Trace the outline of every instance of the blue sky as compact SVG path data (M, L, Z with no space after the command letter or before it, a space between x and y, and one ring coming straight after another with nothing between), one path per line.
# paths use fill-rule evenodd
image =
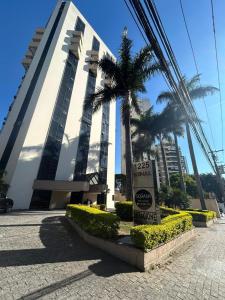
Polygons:
M0 50L0 125L5 116L24 72L21 62L36 27L44 26L56 3L56 0L41 0L37 1L23 0L11 0L10 2L2 0L0 14L0 34L2 43ZM144 45L142 38L122 0L72 0L115 55L117 55L122 29L127 25L129 37L134 41L134 52ZM210 0L182 0L198 64L199 70L202 75L202 84L209 84L217 86L217 77L212 25L210 5ZM154 0L157 6L167 33L181 69L182 73L189 77L195 75L195 68L183 21L179 4L179 0ZM221 149L221 127L219 105L219 94L205 98L212 126L214 145L211 137L204 107L202 100L197 100L195 106L200 118L203 122L203 127L213 149ZM218 46L218 52L221 76L221 86L223 111L225 115L225 75L225 61L224 57L225 43L225 1L219 0L214 1ZM160 75L146 83L148 93L142 96L149 99L154 105L158 94L166 88L164 81ZM197 143L194 142L195 150L200 172L210 172L211 170ZM117 126L116 172L120 173L120 139L119 116L119 109L117 106ZM179 142L187 159L190 171L192 170L186 139L182 138ZM219 156L219 160L225 162L222 152ZM163 107L156 105L154 109L159 110Z

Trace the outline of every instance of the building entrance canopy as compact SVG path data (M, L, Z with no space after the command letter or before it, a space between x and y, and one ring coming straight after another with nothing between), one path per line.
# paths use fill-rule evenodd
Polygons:
M48 190L52 191L73 192L78 192L83 191L81 192L100 193L105 192L107 188L107 186L103 184L99 184L91 185L86 181L74 181L54 180L34 180L33 187L31 187L35 190Z

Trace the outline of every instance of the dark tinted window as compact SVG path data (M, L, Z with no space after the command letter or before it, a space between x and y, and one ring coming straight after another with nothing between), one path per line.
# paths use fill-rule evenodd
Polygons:
M81 31L84 35L85 26L84 21L83 23L79 17L78 16L77 21L75 28L76 31Z
M76 161L74 175L74 180L85 180L85 176L86 172L88 159L89 145L91 128L92 118L92 113L93 109L91 105L87 110L83 110L81 127L80 129L80 133L78 147ZM96 77L90 72L89 72L87 84L86 89L86 93L85 98L86 98L95 91Z
M60 153L63 136L71 97L77 66L77 60L75 56L71 53L69 53L64 72L56 103L50 126L49 132L45 146L43 152L42 160L41 161L37 178L40 179L54 179L56 172Z
M94 37L93 36L92 50L99 51L100 45L99 41Z

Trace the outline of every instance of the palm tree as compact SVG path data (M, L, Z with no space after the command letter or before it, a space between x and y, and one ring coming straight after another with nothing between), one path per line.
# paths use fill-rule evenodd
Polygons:
M189 121L185 115L182 112L178 104L177 97L175 93L170 91L164 91L159 95L157 100L159 103L166 102L170 104L174 109L176 115L182 120L185 125L187 136L190 154L193 168L196 180L202 209L206 209L206 205L204 200L204 196L196 162L191 135L190 130ZM185 84L190 96L191 100L193 100L207 96L209 94L215 93L218 89L212 86L203 86L199 84L200 80L200 73L188 80L184 75L180 84Z
M133 137L137 136L144 136L146 140L148 140L150 150L154 144L155 145L156 141L159 141L160 145L163 164L166 182L167 185L170 186L170 181L167 164L163 140L171 141L172 140L171 136L171 132L176 132L177 135L182 135L183 131L182 124L179 119L174 118L174 112L171 107L167 107L160 113L153 113L153 106L145 112L138 118L132 118L131 123L135 128L133 133Z
M155 152L150 143L149 139L146 135L140 134L133 142L132 140L132 145L134 161L139 162L137 161L142 161L147 158L149 161L151 158L151 156L155 156Z
M88 109L92 108L94 112L98 111L102 105L120 99L122 120L125 130L125 140L126 162L126 198L133 200L133 192L132 188L133 184L132 169L133 158L132 154L131 133L130 117L132 108L137 112L135 113L140 114L140 109L138 103L138 94L146 92L145 85L144 87L145 82L158 72L162 70L162 68L159 63L155 62L152 48L149 46L142 48L134 57L131 52L132 45L132 41L128 39L127 34L123 34L121 46L119 52L119 59L115 62L110 58L106 56L101 59L98 63L98 67L102 70L106 77L111 80L111 84L105 84L105 86L99 89L85 100L84 109Z

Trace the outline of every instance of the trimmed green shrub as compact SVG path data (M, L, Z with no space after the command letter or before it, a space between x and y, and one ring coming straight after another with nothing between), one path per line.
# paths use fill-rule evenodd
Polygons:
M192 216L186 212L181 212L181 213L170 215L163 219L161 225L144 225L136 226L131 228L131 236L132 240L137 247L142 249L146 252L161 245L162 244L167 242L174 238L180 234L192 228Z
M160 206L160 212L161 218L164 218L168 216L169 215L179 214L179 211L174 209L162 206Z
M67 206L67 210L66 215L71 218L74 222L84 230L92 235L107 239L115 237L118 233L119 225L119 218L115 215L108 212L102 211L98 209L83 205L77 205L71 204Z
M93 209L94 208L105 211L106 207L106 205L104 204L92 204L90 205Z
M120 202L116 202L115 205L116 212L117 216L119 216L121 220L128 221L132 221L133 219L133 205L132 201L124 201Z
M212 211L205 210L193 209L189 209L184 211L188 213L192 216L193 220L193 222L206 222L212 219L216 218L216 212Z

